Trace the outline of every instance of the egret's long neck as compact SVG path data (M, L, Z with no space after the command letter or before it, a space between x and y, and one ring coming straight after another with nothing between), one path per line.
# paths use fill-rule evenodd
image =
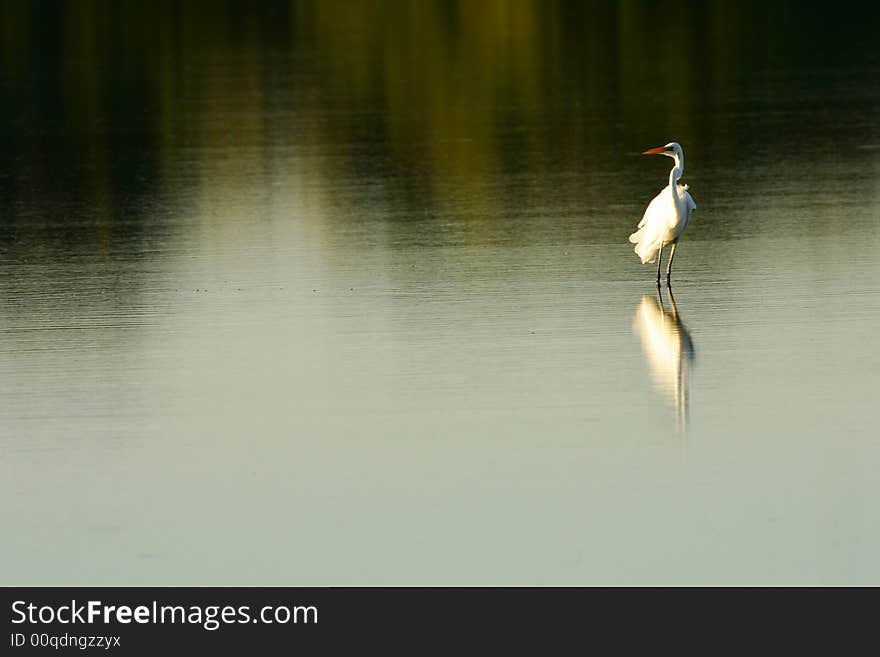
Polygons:
M676 155L674 157L675 166L670 170L669 181L670 186L674 187L683 174L684 168L683 156Z
M677 188L678 181L683 174L684 168L683 156L676 155L674 157L675 165L671 170L669 176L669 186L676 208L678 208L681 213L683 205L683 199L680 199Z

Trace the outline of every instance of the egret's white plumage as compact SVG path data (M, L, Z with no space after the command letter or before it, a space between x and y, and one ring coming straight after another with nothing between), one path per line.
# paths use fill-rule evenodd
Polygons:
M646 151L642 154L660 154L673 158L675 162L669 176L669 184L655 196L648 206L635 232L629 236L629 241L636 245L634 251L640 258L642 263L652 263L657 259L662 260L662 248L668 245L673 245L667 266L667 280L670 276L672 261L677 243L688 222L696 205L688 191L688 186L678 184L684 170L684 162L683 151L678 143L670 142L664 146ZM657 281L659 281L661 262L658 261Z

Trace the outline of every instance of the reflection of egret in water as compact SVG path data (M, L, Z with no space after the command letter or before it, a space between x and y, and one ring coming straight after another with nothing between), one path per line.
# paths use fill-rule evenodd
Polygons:
M695 359L695 352L691 337L679 318L671 288L667 287L671 307L671 311L667 311L663 304L661 291L658 285L657 297L645 295L637 309L633 326L641 338L643 350L649 365L655 388L673 401L676 409L676 422L680 430L686 430L688 411L688 381L689 371Z

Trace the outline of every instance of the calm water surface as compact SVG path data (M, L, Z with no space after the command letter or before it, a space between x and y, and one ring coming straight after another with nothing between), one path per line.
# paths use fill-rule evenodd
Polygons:
M662 6L523 2L350 4L322 2L267 7L262 15L196 6L43 14L28 5L2 7L0 140L0 519L6 530L0 553L0 581L7 584L379 584L880 583L876 409L880 355L880 58L873 15L826 21L795 4ZM651 197L665 184L670 160L637 154L672 139L684 145L687 181L699 207L677 253L673 292L658 297L650 265L641 266L626 240Z

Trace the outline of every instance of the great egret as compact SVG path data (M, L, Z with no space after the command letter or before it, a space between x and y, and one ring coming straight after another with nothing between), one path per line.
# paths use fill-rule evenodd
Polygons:
M659 154L673 158L675 163L669 175L669 184L655 196L648 206L635 232L629 236L629 241L636 245L634 251L640 257L642 264L653 263L655 258L658 260L657 279L659 284L663 246L672 245L666 271L668 283L670 279L672 262L678 241L687 224L696 205L688 191L688 186L677 184L684 172L684 158L681 146L674 141L663 146L646 150L642 154Z

